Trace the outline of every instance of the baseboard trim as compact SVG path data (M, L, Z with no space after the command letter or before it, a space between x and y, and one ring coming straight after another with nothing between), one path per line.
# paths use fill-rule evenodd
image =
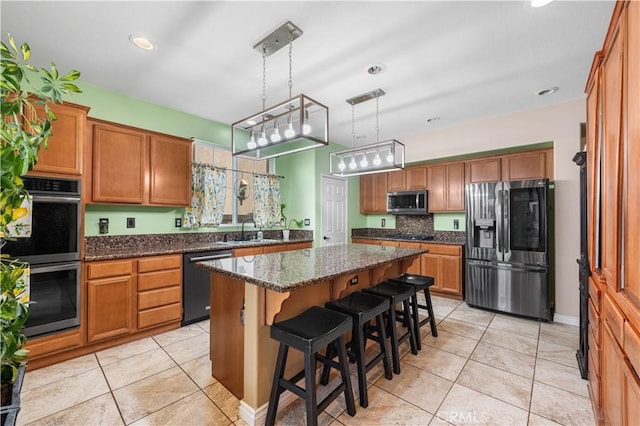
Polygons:
M261 426L265 424L268 408L268 403L266 403L257 409L255 409L247 404L244 400L241 400L238 413L241 420L245 421L249 426ZM284 391L279 398L278 411L283 409L295 401L298 397L290 391Z
M555 313L554 316L553 321L558 323L571 325L575 326L579 326L580 324L579 318L571 316L560 314Z

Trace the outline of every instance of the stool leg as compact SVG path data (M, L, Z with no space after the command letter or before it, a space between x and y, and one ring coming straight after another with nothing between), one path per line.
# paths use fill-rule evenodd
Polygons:
M331 367L325 363L323 366L320 382L323 385L327 385L329 380L330 372ZM335 344L331 343L327 346L326 357L330 361L336 355Z
M417 293L411 297L411 306L413 318L413 322L414 332L416 339L416 345L418 350L421 350L421 343L420 326L419 313L418 308Z
M366 366L364 353L365 351L364 340L364 335L363 331L364 325L354 324L355 326L352 334L352 351L354 351L356 356L356 363L358 376L358 380L360 400L360 405L365 409L368 405L368 401L366 381Z
M376 316L376 326L378 334L381 352L383 355L383 365L385 374L385 378L389 380L392 379L392 374L390 365L389 360L389 355L387 349L386 337L386 333L384 327L383 319L382 314Z
M418 351L417 350L416 336L414 330L414 326L412 323L413 321L411 313L410 303L409 299L405 299L403 302L404 313L404 317L409 319L408 329L410 341L411 351L413 355L417 355Z
M425 288L424 291L427 308L430 320L431 333L433 337L437 337L438 336L436 327L436 323L432 305L431 297L430 296L430 292L428 288Z
M305 356L305 383L307 422L307 426L317 426L318 408L317 402L315 369L316 365L316 361L315 354L305 351L304 358Z
M265 425L270 426L274 425L281 391L280 380L283 376L285 368L288 352L288 346L280 342L279 351L275 368L273 382L271 390L270 397Z
M347 409L347 413L351 416L355 416L356 412L355 403L348 368L348 361L344 336L340 336L338 340L338 344L337 348L342 380L345 386L344 395Z
M398 346L396 327L396 321L395 306L392 305L388 312L387 317L387 325L389 332L391 345L393 366L393 374L400 374L400 368Z

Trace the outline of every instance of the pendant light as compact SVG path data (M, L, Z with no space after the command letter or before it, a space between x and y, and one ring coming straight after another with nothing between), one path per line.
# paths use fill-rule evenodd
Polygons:
M292 96L292 51L293 41L303 34L301 29L288 21L255 45L254 49L262 53L263 61L263 76L262 111L232 124L232 154L257 159L266 159L327 145L328 145L328 107L303 94ZM289 46L289 78L288 82L289 92L289 99L270 108L266 108L266 58L285 46ZM280 123L286 123L281 129Z
M404 169L405 146L395 139L379 142L379 98L386 93L381 89L377 89L346 100L352 107L352 145L351 149L330 153L330 174L340 176L352 176ZM376 143L362 146L355 148L355 105L372 99L376 99ZM347 168L345 161L349 161Z

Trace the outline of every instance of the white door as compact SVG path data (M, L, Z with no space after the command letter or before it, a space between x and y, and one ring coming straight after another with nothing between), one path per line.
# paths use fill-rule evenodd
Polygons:
M347 188L345 179L329 176L322 176L322 193L321 197L322 209L322 246L327 246L347 244Z

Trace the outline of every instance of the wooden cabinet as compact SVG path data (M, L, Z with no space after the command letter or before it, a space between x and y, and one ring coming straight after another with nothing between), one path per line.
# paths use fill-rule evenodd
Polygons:
M455 212L464 211L465 207L464 200L464 176L465 162L432 165L427 168L427 177L429 193L428 194L428 207L430 212Z
M483 158L472 160L468 160L466 163L466 183L497 182L501 181L501 159L497 157L490 157L488 158Z
M435 294L451 296L458 298L462 298L462 255L461 246L453 245L431 244L422 244L422 247L430 251L421 256L421 274L434 277L434 285L429 289Z
M432 294L454 298L461 299L463 294L462 271L462 247L458 245L410 242L406 241L391 241L362 238L352 238L352 243L383 245L410 248L421 248L429 251L421 255L417 261L409 265L408 272L418 274L430 276L434 277L434 285L429 289Z
M233 249L233 256L236 257L252 256L260 254L264 254L295 250L312 248L312 242L297 242L299 243L277 244L273 244L261 246L242 247Z
M391 192L398 191L402 191L406 190L406 170L400 170L398 171L388 172L387 176L387 191Z
M138 259L137 296L137 328L142 329L162 324L182 320L182 257L179 253L175 255L159 256Z
M89 343L130 333L134 330L133 312L134 278L133 260L115 260L112 261L89 262L86 266L87 334L87 342Z
M427 170L426 166L422 165L423 166L413 166L405 168L406 176L406 190L419 190L427 188Z
M286 250L289 251L304 249L308 249L312 248L313 244L312 242L301 242L297 243L290 243L286 245Z
M547 178L553 181L553 162L548 160L548 155L553 150L540 150L530 152L505 155L501 157L501 180L505 181L512 180L521 180Z
M590 282L590 298L596 300L596 293L601 293L602 307L600 318L591 318L590 330L599 328L602 335L601 356L600 399L593 374L589 376L594 404L605 424L635 425L640 417L640 331L640 271L637 264L640 254L640 225L637 219L637 210L640 203L640 180L637 171L640 166L640 122L638 118L640 111L640 3L633 1L616 2L602 51L596 53L587 84L587 151L590 177L588 187L589 231L588 240L592 276ZM590 360L598 357L598 347L589 343Z
M91 153L89 162L91 187L90 200L96 203L116 203L150 205L184 206L190 204L191 186L191 141L189 140L97 120L89 120L91 124Z
M360 176L360 212L364 214L367 213L386 213L387 173L373 173L375 174L363 175Z
M62 104L50 104L50 108L57 118L52 124L53 133L48 142L47 148L41 147L38 156L38 161L30 174L56 174L81 176L83 171L83 146L85 139L86 116L89 108L69 103ZM37 106L37 115L45 115L44 108Z

